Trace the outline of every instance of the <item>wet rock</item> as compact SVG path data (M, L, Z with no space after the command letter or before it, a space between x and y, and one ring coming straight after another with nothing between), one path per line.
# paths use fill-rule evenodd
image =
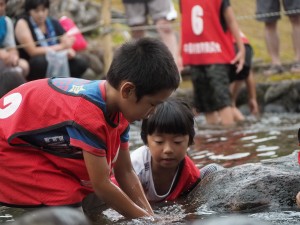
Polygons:
M265 102L271 102L277 99L281 96L286 94L287 93L288 93L292 86L292 81L283 81L279 83L277 83L275 84L270 86L266 92L264 97Z
M269 160L261 163L250 163L222 170L210 175L201 181L200 183L187 198L188 205L198 208L198 207L219 212L224 212L259 211L265 209L291 208L296 207L295 201L295 197L300 189L300 169L297 160L297 154L293 154L288 156L276 159Z
M271 225L270 223L264 222L260 220L254 219L252 219L246 216L238 215L231 215L227 217L215 218L204 220L197 220L191 223L190 225Z
M264 110L265 113L286 113L287 111L284 106L279 104L274 104L273 103L265 105Z
M78 209L63 207L52 207L47 208L43 208L31 211L26 213L15 221L11 223L8 224L12 225L65 225L69 224L76 225L91 225L91 224L81 211Z

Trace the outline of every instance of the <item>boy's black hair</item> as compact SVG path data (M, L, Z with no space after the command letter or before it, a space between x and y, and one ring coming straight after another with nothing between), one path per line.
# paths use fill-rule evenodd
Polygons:
M144 143L147 144L147 135L152 135L154 132L172 134L189 135L189 145L193 144L195 134L194 123L194 116L191 109L188 104L178 99L172 98L171 97L162 103L157 106L155 113L151 115L148 119L144 119L142 123L141 132L141 137Z
M26 0L25 3L24 8L25 6L25 12L27 12L27 14L30 10L35 9L39 6L41 5L44 6L44 7L49 9L50 5L50 1L48 0Z
M178 88L180 80L179 72L173 57L166 45L157 39L153 38L143 38L138 40L125 43L116 51L111 65L107 74L107 81L117 90L122 81L132 82L136 86L135 93L138 101L145 95L152 95L164 90L175 90Z

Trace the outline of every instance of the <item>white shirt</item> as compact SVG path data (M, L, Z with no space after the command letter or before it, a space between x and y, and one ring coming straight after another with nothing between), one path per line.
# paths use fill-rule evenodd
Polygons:
M6 35L3 41L2 46L5 47L14 47L16 46L14 34L14 30L12 21L9 17L5 16L6 25L7 29Z
M141 147L137 149L131 153L131 159L133 167L142 185L146 195L148 201L155 202L161 201L167 197L169 195L173 185L178 172L178 169L174 177L171 185L168 192L163 195L158 195L155 189L155 187L152 175L151 162L151 155L149 150L147 146L141 146Z

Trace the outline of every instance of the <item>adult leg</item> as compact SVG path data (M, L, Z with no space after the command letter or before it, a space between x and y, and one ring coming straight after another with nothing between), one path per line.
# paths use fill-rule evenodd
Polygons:
M179 69L181 70L180 65L178 65L179 61L179 57L178 42L173 26L172 21L174 21L177 17L177 13L171 0L153 0L148 3L149 14L151 15L151 16L156 25L156 29L161 39L169 49L172 54L174 59L177 64Z
M123 3L124 5L128 25L131 27L131 34L133 39L139 39L145 36L145 32L144 29L141 29L138 27L146 24L146 4L144 3Z
M291 68L291 72L300 72L300 12L299 14L300 8L300 1L298 0L286 0L284 1L283 2L283 6L285 11L288 12L289 19L291 23L292 29L292 41L295 54L295 62Z
M157 21L156 24L157 31L161 39L169 49L172 54L174 59L177 64L178 61L178 56L179 52L178 47L178 42L173 28L172 27L172 22L165 19L161 19Z
M274 21L270 22L266 22L265 25L265 38L267 49L272 61L272 65L281 65L280 57L279 56L280 42L278 33L277 28L277 21Z
M300 15L294 15L289 17L292 27L292 38L295 55L295 62L292 67L291 70L291 72L300 72Z
M277 31L277 20L280 19L280 15L268 15L271 13L276 13L280 11L280 4L279 0L256 0L256 12L257 20L265 23L265 37L267 50L271 58L271 67L265 71L264 70L264 74L269 75L277 73L282 73L283 71L281 64L279 52L280 47L279 46L279 37Z
M137 40L144 37L145 35L145 30L141 28L138 27L140 26L134 26L132 27L131 28L131 35L133 39Z

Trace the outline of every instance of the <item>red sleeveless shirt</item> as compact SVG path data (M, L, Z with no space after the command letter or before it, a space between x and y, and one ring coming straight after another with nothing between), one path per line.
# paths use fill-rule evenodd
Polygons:
M181 11L182 15L181 22L181 34L182 44L181 48L183 63L185 65L199 65L222 64L229 64L234 57L234 50L232 42L232 36L229 30L225 31L224 30L221 23L220 13L221 13L222 0L192 0L194 1L186 0L181 0Z

